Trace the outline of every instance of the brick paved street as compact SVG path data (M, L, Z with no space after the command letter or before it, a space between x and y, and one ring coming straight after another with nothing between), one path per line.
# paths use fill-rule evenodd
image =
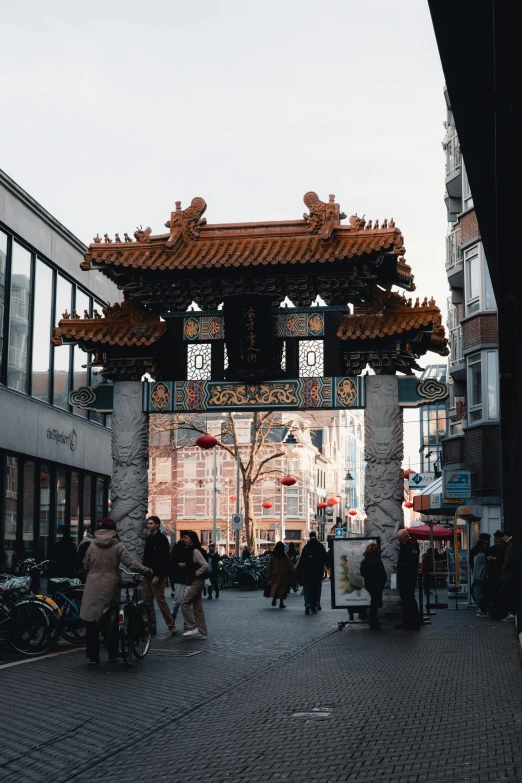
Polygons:
M364 625L337 631L337 622L347 614L329 609L327 582L324 612L305 618L300 595L289 596L287 610L272 609L259 593L224 592L219 601L205 602L210 634L208 641L173 639L160 632L147 659L126 671L122 665L88 668L80 651L0 670L3 715L0 774L3 783L170 781L178 783L267 783L271 781L398 781L409 783L428 781L469 781L475 783L521 780L516 767L522 767L522 679L513 626L476 618L474 611L439 611L431 626L418 633L393 631L391 621L382 634L373 634ZM2 664L20 659L7 657Z

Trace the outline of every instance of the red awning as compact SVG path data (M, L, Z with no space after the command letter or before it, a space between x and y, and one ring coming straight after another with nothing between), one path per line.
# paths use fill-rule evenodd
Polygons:
M431 538L430 525L427 524L408 528L408 532L416 538L423 540L430 540ZM453 530L443 527L443 526L435 524L431 526L433 529L433 539L452 539L454 534ZM460 535L461 530L457 530L458 534Z

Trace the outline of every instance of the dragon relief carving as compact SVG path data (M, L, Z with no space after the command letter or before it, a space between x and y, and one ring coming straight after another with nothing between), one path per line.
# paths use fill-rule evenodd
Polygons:
M111 485L111 515L117 523L119 537L129 551L141 561L143 554L146 531L145 524L148 504L148 416L142 412L142 390L140 381L122 381L114 384L114 405L112 417L112 451L113 469Z
M367 384L367 405L365 409L365 505L367 516L367 535L380 536L383 559L389 572L391 563L396 559L397 547L395 534L403 525L403 513L402 509L403 495L402 461L403 457L403 417L398 398L398 378L394 376L368 376L366 380Z
M181 208L181 201L175 201L176 211L171 213L171 219L164 224L171 230L171 241L177 229L194 241L199 238L199 230L201 226L206 225L206 219L202 217L207 207L205 200L199 196L192 199L190 207L183 210Z

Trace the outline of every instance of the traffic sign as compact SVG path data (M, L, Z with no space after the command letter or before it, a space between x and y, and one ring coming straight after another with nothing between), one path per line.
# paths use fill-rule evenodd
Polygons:
M470 471L445 469L443 472L443 498L449 500L458 499L461 503L462 499L471 498L471 476Z
M232 530L236 531L238 530L242 530L243 528L243 514L238 514L234 513L233 515L232 513Z
M335 538L343 538L343 532L344 534L343 528L335 528Z

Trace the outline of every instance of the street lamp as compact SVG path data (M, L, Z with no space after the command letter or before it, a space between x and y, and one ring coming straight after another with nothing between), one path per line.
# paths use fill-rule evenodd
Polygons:
M205 450L213 448L214 449L213 462L213 516L212 541L216 546L217 532L217 457L215 448L218 443L217 439L213 436L207 433L198 437L195 442L198 447Z

